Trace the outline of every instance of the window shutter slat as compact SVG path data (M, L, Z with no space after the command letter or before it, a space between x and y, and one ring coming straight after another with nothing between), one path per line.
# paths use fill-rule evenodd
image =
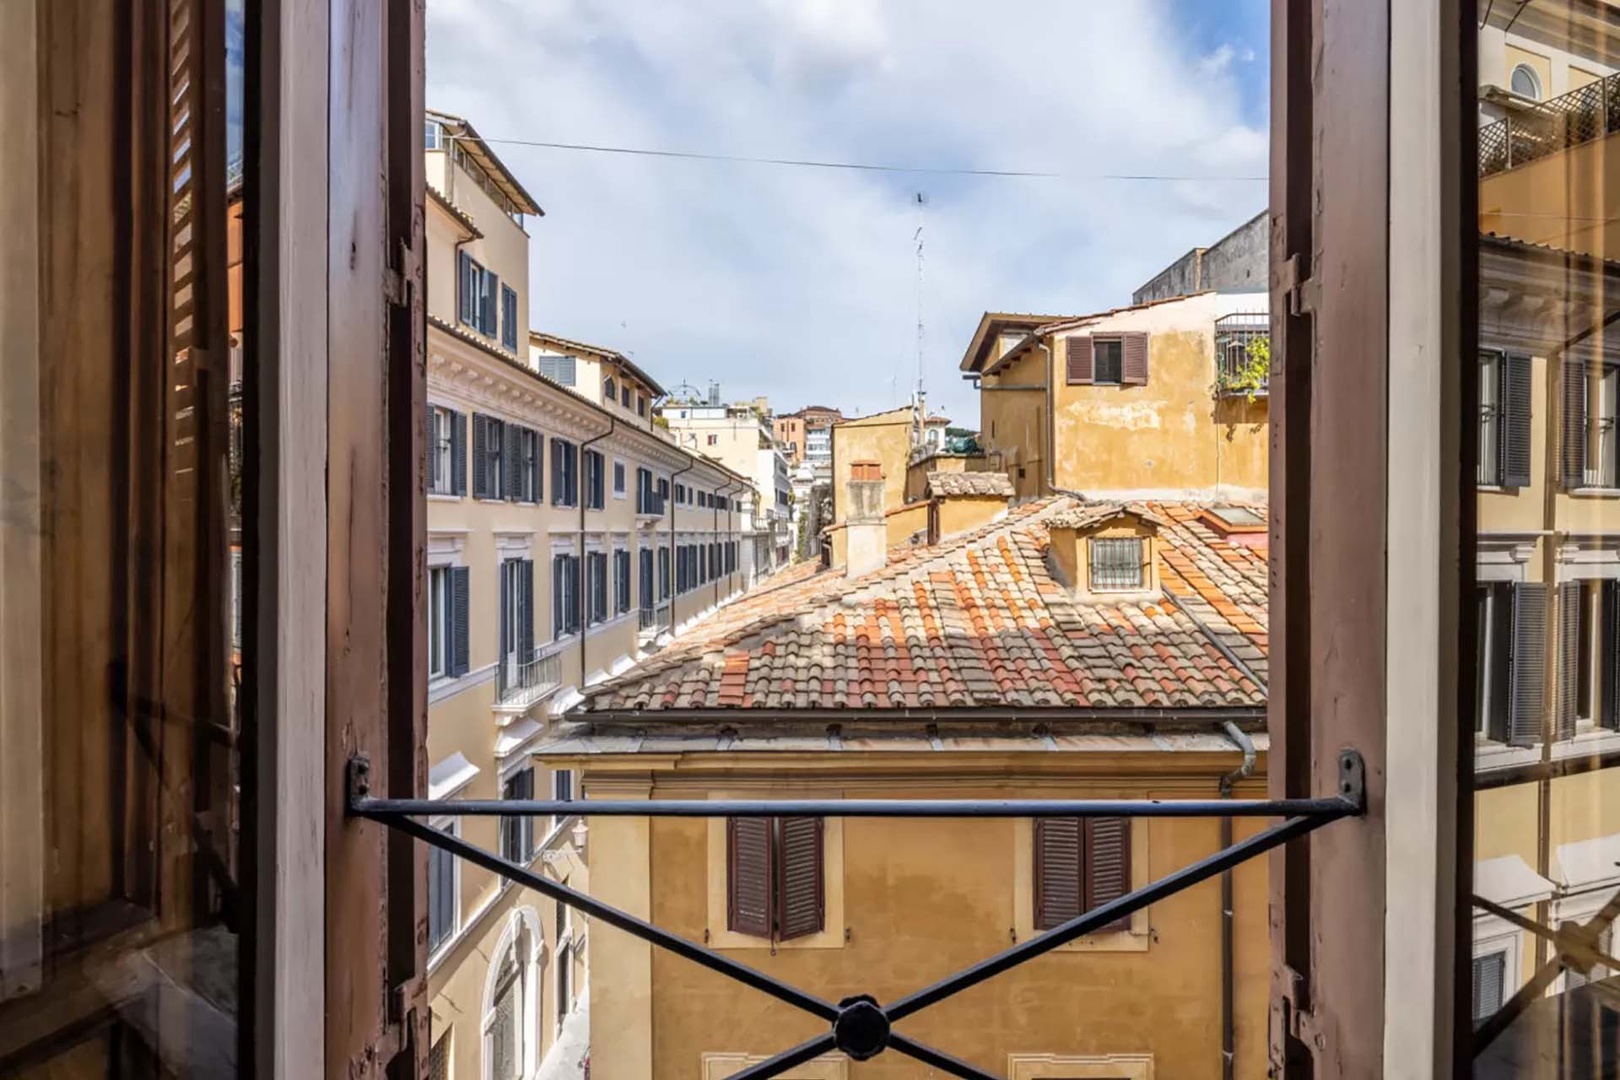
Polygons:
M534 564L532 560L521 560L519 573L520 605L519 635L517 645L520 662L528 663L534 656Z
M451 571L452 601L452 642L451 675L456 676L466 675L469 667L469 638L470 572L467 567L453 567Z
M1130 890L1130 822L1124 818L1086 818L1086 889L1085 908L1089 911L1127 894ZM1102 930L1124 930L1129 928L1129 916L1106 926Z
M772 820L765 818L727 818L727 890L728 930L766 938L771 936L774 919L772 903L771 872L773 861Z
M1557 652L1558 675L1557 728L1555 738L1560 741L1573 738L1576 730L1579 677L1579 666L1582 661L1579 651L1582 586L1578 581L1559 584L1557 592L1558 604Z
M1565 488L1573 489L1585 486L1587 419L1587 385L1585 364L1577 358L1566 358L1564 365L1563 409L1561 419L1561 465L1562 481Z
M1487 717L1487 737L1498 742L1508 742L1510 737L1511 689L1511 645L1513 630L1513 606L1510 587L1503 583L1489 583L1482 586L1482 605L1489 596L1487 608L1490 626L1481 625L1480 634L1481 644L1485 642L1488 633L1493 645L1488 655L1482 654L1479 661L1480 665L1490 665L1489 698L1484 704Z
M489 435L488 417L474 413L473 418L473 473L474 497L485 498L491 497L487 487L488 473L486 460L488 451L487 447Z
M1094 364L1092 339L1088 336L1072 336L1065 339L1065 347L1067 382L1071 385L1088 384L1094 382Z
M480 311L481 321L480 330L487 335L494 336L497 331L496 299L499 289L499 276L487 270L484 277L482 301Z
M505 499L514 501L519 498L522 488L520 461L521 449L521 428L518 424L508 423L503 428L504 438L501 477L503 490L502 494Z
M451 490L453 494L463 496L467 494L466 456L467 448L467 419L464 413L451 412Z
M1149 334L1145 332L1129 332L1122 335L1122 373L1121 382L1125 385L1144 385L1148 382L1149 368Z
M1512 630L1509 680L1510 688L1509 743L1519 746L1529 746L1542 742L1542 723L1545 704L1545 638L1547 614L1548 587L1540 583L1517 583L1512 590Z
M463 251L458 253L458 322L470 325L474 320L473 316L474 306L471 283L472 283L471 258L468 252Z
M1601 673L1600 688L1602 725L1611 729L1620 729L1620 582L1607 580L1602 583L1602 617L1600 643Z
M779 939L790 940L820 932L825 925L825 911L823 877L823 856L824 836L822 819L807 817L784 817L778 819L777 874L777 891Z
M1035 856L1035 927L1039 930L1050 929L1079 915L1082 910L1082 865L1083 821L1077 818L1037 818L1034 822Z
M1506 488L1522 488L1530 486L1532 432L1531 427L1531 358L1523 355L1508 355L1502 361L1500 396L1503 411L1501 428L1502 436L1500 443L1502 483Z

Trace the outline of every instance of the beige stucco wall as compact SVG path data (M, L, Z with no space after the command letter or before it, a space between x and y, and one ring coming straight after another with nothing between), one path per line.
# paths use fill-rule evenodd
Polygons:
M972 529L989 522L1008 510L1008 499L1001 497L965 496L936 499L939 535L942 539Z
M427 151L426 156L430 184L436 175L441 181L433 186L476 224L483 237L465 242L461 248L516 292L519 326L516 337L520 356L526 347L529 313L528 265L530 237L525 230L498 208L483 190L460 168L448 163L445 151ZM447 245L443 234L428 233L429 250L427 303L429 312L453 324L457 321L457 288L453 239ZM429 199L427 216L449 222L448 216ZM499 332L488 340L499 344Z
M1219 906L1213 881L1152 906L1136 933L1107 935L1063 949L907 1021L905 1031L990 1071L1005 1075L1012 1054L1151 1055L1156 1077L1220 1077ZM1021 823L1010 821L947 822L851 820L840 829L841 875L829 874L827 909L844 913L822 946L725 948L727 954L831 1000L864 991L888 1001L1005 948L1017 934ZM680 959L603 930L593 942L592 1027L616 1034L593 1058L593 1075L605 1080L702 1076L704 1055L768 1055L825 1030L820 1022ZM998 779L929 779L925 761L891 762L864 779L855 763L805 758L762 775L756 765L730 764L748 776L705 773L699 761L684 761L674 776L666 763L621 762L625 769L652 767L652 797L706 797L714 793L835 796L992 797L1055 795L1110 797L1213 797L1218 774L1236 764L1236 755L1213 755L1195 777L1125 780L1119 765L1092 779L1057 775L1065 766L1053 754L1032 768L1019 754L958 765L971 774L999 773ZM648 905L654 922L692 940L717 940L710 876L712 829L702 820L653 820L649 827L624 818L611 853L592 848L592 884L609 903ZM1264 1077L1270 955L1265 862L1256 859L1235 871L1237 1076ZM1218 849L1219 825L1214 820L1142 821L1133 839L1139 879L1160 877ZM910 1061L888 1054L850 1067L849 1076L871 1080L922 1075ZM603 956L611 947L617 960L610 983ZM1240 839L1262 826L1239 821ZM611 862L614 876L605 877L596 860ZM587 788L603 774L587 769Z
M1048 398L1046 387L1048 374L1046 349L1032 349L1009 363L1007 367L981 380L980 407L981 444L991 464L1008 475L1020 500L1036 497L1046 491L1046 465L1045 456ZM995 347L998 357L1008 342L999 341Z
M902 507L885 515L886 537L886 545L890 547L905 543L918 533L926 534L928 523L929 503L913 503Z
M884 510L896 509L904 504L907 465L911 442L911 410L903 409L837 424L832 429L833 462L832 467L832 487L834 503L834 520L840 522L846 518L847 485L851 478L851 465L855 462L873 461L880 465L885 486Z
M1620 174L1620 135L1612 134L1482 179L1479 189L1480 231L1612 260L1620 256L1620 194L1611 178Z

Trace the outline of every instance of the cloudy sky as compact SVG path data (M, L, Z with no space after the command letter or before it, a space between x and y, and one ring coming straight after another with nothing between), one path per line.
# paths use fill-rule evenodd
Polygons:
M625 350L669 387L719 380L728 401L767 393L780 411L815 403L864 414L904 402L917 376L916 228L924 226L924 378L931 402L960 422L977 427L977 401L956 367L984 309L1079 313L1128 302L1130 291L1187 249L1210 242L1263 207L1266 191L1266 173L1266 0L428 0L428 105L470 118L547 211L531 224L531 325ZM567 151L519 145L524 140L809 160L1060 173L1060 178L1004 178L798 168ZM1154 174L1188 178L1147 182L1104 179L1098 174Z

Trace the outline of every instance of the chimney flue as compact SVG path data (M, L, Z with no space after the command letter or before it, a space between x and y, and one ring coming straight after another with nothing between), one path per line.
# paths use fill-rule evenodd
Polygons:
M856 577L884 568L886 560L887 539L884 512L885 486L883 480L879 479L852 479L847 485L848 515L846 521L846 575Z

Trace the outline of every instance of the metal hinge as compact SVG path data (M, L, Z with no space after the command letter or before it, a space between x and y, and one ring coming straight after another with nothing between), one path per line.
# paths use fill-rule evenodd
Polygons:
M1296 316L1314 313L1319 307L1321 295L1320 285L1305 273L1303 261L1300 255L1296 254L1287 258L1280 266L1278 284L1286 300L1289 313Z
M412 296L407 269L415 266L411 244L401 239L398 244L394 259L386 269L384 284L386 298L393 306L409 308Z

